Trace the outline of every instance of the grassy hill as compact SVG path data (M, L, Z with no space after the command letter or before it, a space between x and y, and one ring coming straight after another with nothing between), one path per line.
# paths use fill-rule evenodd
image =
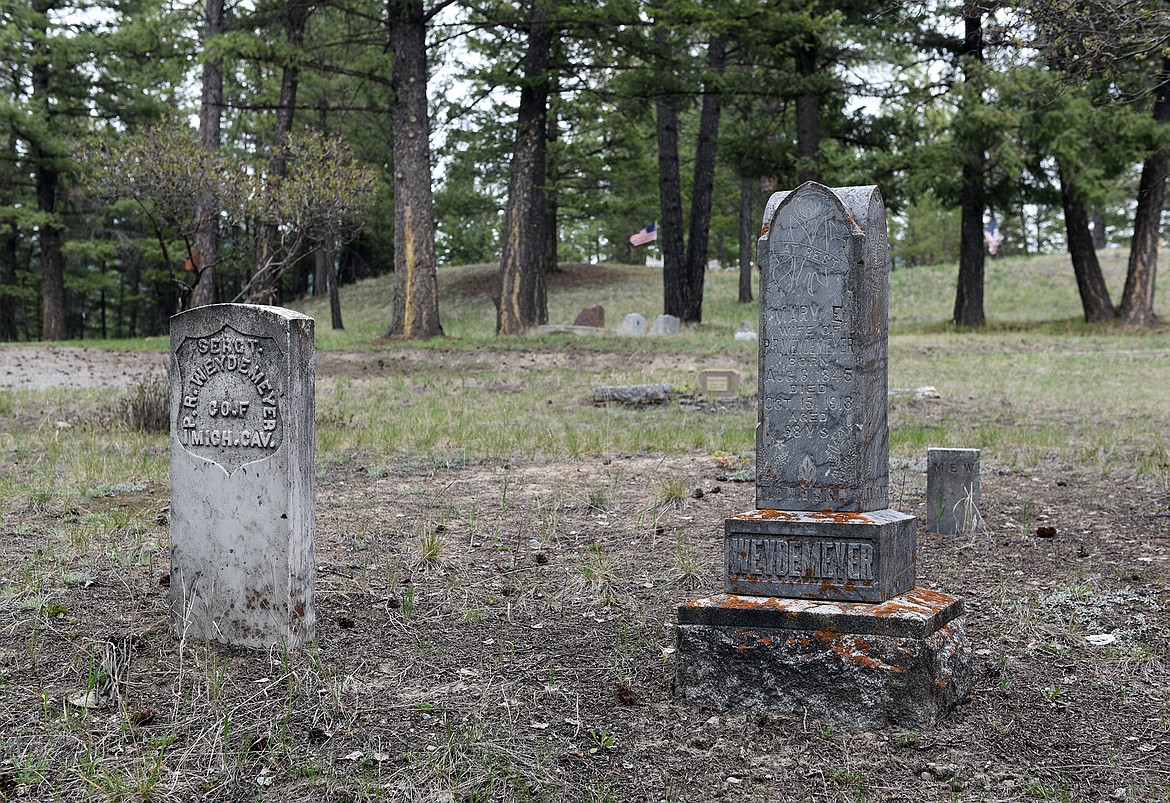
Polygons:
M1084 325L1074 276L1066 254L989 260L987 265L985 309L989 332L1028 330L1053 334L1097 334L1109 332L1110 327ZM583 307L597 302L605 307L608 327L615 327L628 312L640 312L650 322L662 309L662 271L638 266L573 264L551 277L549 289L549 319L552 324L570 325ZM493 263L440 269L440 315L447 338L429 345L449 348L476 347L498 343L494 336L495 310L491 297L498 270ZM890 277L890 321L891 335L948 331L954 300L957 266L949 264L894 271ZM330 328L327 301L309 300L287 305L318 319L318 348L369 348L389 329L394 277L385 275L342 288L342 309L346 330L334 333ZM757 321L756 307L737 303L738 274L734 271L709 271L706 278L702 326L690 329L680 341L658 340L653 347L674 350L716 346L744 320ZM1119 303L1124 282L1127 253L1119 248L1100 252L1102 266L1115 303ZM1170 292L1162 281L1156 307L1161 318L1170 319ZM627 339L606 339L577 344L584 348L629 348ZM515 338L526 345L562 342L573 336ZM1162 265L1170 264L1170 254L1163 254Z

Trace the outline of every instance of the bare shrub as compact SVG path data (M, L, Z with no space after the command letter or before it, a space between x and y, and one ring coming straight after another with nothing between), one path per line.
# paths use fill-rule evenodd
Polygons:
M167 378L156 376L145 380L131 387L127 396L121 400L118 412L118 419L127 428L141 432L154 433L164 433L169 430L170 404L169 382Z

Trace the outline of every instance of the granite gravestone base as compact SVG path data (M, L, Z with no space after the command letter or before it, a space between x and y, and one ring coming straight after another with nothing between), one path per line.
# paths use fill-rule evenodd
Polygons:
M927 530L942 534L973 535L979 528L979 449L929 448L927 463Z
M915 587L916 518L889 508L887 398L887 289L889 257L884 204L876 187L828 188L811 182L790 193L776 193L768 203L760 244L759 408L756 435L756 509L725 520L725 595L682 605L679 612L676 688L683 696L723 707L753 707L798 712L862 727L931 725L968 692L970 657L959 600Z
M171 566L169 591L173 622L177 636L253 648L300 645L313 639L315 626L314 487L314 320L303 315L276 307L235 304L221 304L195 308L171 318Z
M960 601L948 595L918 588L880 604L832 602L784 598L725 595L693 601L679 608L675 685L682 697L717 708L805 715L871 731L892 726L919 728L935 725L970 692L970 654Z

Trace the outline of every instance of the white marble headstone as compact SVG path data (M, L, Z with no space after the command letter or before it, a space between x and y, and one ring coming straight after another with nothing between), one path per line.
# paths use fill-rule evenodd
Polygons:
M237 304L220 304L194 308L171 319L171 555L170 602L177 636L247 647L296 646L313 639L315 626L314 481L315 348L313 318L278 307Z

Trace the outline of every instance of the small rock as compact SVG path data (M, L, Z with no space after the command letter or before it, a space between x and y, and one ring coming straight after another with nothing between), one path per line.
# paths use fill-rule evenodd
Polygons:
M594 404L600 404L614 403L630 405L653 404L661 404L670 400L672 389L669 384L648 384L644 385L612 386L599 386L594 389Z
M927 763L927 771L937 780L942 781L948 780L955 775L955 768L953 765L945 764Z

